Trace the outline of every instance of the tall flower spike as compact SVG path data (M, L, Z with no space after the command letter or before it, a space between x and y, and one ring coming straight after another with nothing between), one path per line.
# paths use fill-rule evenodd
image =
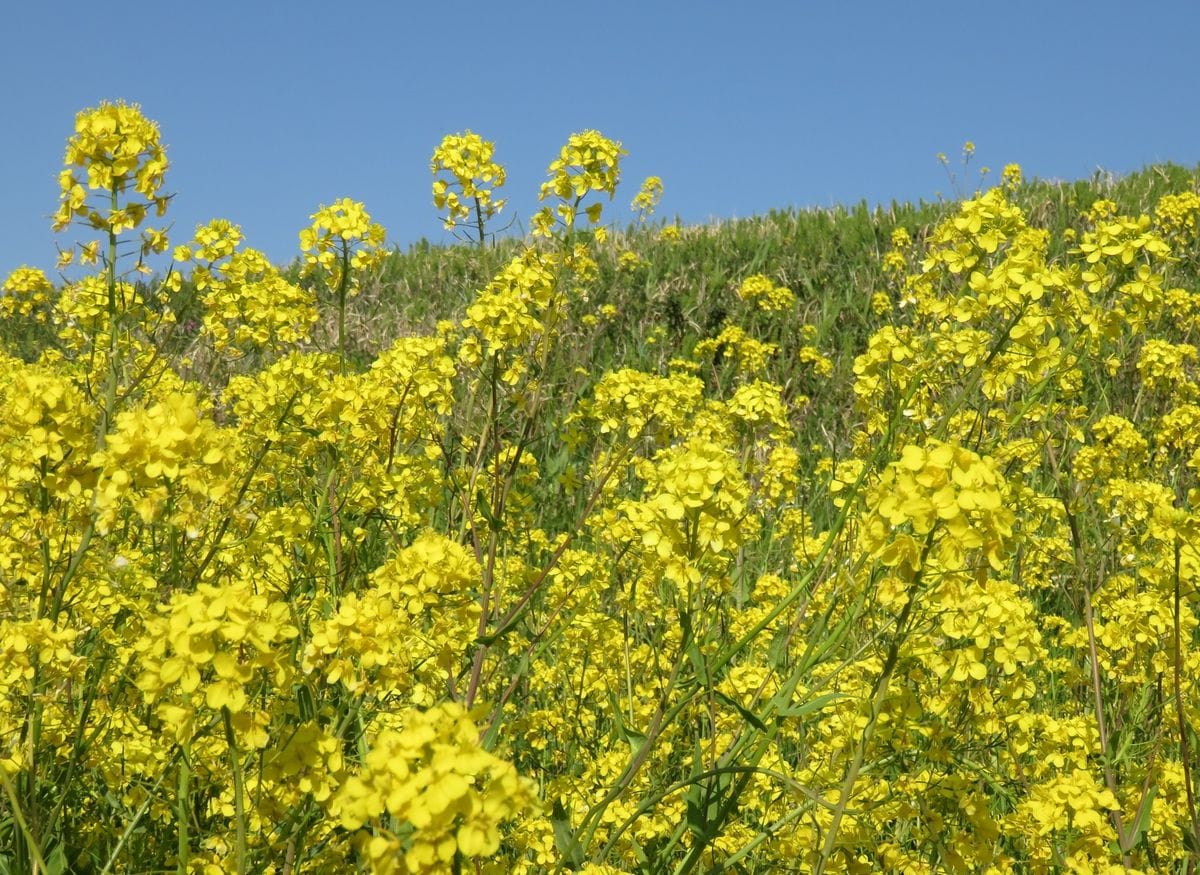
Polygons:
M379 224L374 222L362 203L345 198L328 206L322 206L311 216L313 223L299 232L301 249L305 254L305 271L309 273L321 270L331 272L335 287L341 281L341 266L338 260L345 254L352 270L368 269L386 254L383 248L386 230Z
M504 208L505 200L493 197L494 191L504 185L506 177L505 168L493 160L495 144L468 130L464 133L447 135L434 151L430 166L434 179L432 189L435 206L446 213L444 224L448 231L460 225L471 223L473 210L478 233L482 235L482 224L497 215Z
M611 200L614 195L620 176L620 157L627 154L619 141L611 140L595 130L588 130L570 136L566 145L561 148L559 157L548 166L548 180L542 184L539 194L539 201L556 197L562 202L552 211L548 206L539 211L532 220L533 234L548 237L555 222L555 214L568 230L574 227L580 201L591 191L606 192ZM596 203L586 209L587 218L594 223L599 221L603 205Z
M640 190L631 203L631 208L639 214L639 218L643 220L652 214L661 201L664 191L663 181L657 176L649 176L644 181Z
M157 124L142 114L140 106L106 102L76 115L75 133L68 139L63 169L60 173L60 206L54 217L53 229L60 232L76 219L94 228L117 234L140 225L151 208L159 217L165 214L168 198L160 192L168 163ZM102 191L108 197L99 205L89 203L89 192ZM119 204L115 198L132 192L140 196Z

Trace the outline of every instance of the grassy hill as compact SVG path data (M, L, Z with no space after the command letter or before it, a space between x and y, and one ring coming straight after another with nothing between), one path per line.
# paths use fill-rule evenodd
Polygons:
M587 302L576 302L581 313L608 303L619 314L594 341L567 352L560 364L599 374L616 364L657 371L673 357L689 355L695 344L746 312L734 291L745 277L760 273L795 291L800 305L755 334L780 345L780 354L770 361L768 379L812 396L824 433L812 436L826 442L845 430L830 427L850 415L850 366L876 328L894 320L893 314L872 312L871 295L884 291L895 302L898 277L884 269L894 230L906 230L918 250L930 230L958 206L954 201L822 209L773 211L767 215L700 226L673 226L660 222L615 233L599 251L599 275ZM378 275L351 306L354 342L364 362L398 336L432 328L438 319L455 319L521 243L510 238L483 249L468 245L437 246L424 241L388 256ZM1086 228L1085 212L1099 199L1111 200L1123 215L1151 214L1161 196L1200 187L1200 167L1154 165L1120 178L1099 172L1091 179L1066 182L1029 181L1016 189L1011 199L1027 214L1031 225L1050 231L1051 256L1061 256L1071 237ZM834 361L833 375L816 386L805 375L809 369L792 354L806 325L816 329L812 343ZM1200 289L1200 262L1178 265L1189 287ZM620 256L630 251L639 263L623 267Z

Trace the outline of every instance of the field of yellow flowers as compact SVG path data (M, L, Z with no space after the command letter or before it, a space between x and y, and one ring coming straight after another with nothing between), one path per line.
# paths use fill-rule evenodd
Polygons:
M762 258L730 285L705 284L706 317L675 299L650 330L610 299L612 272L649 288L653 257L704 230L646 225L664 190L652 176L632 200L645 232L631 237L604 223L625 152L595 130L573 135L551 163L529 239L500 245L488 235L506 178L490 143L472 132L447 137L433 154L433 202L489 274L452 318L416 320L369 353L355 332L355 306L389 264L383 229L351 199L320 207L300 235L301 263L277 268L224 219L168 241L161 133L134 105L107 104L79 113L67 149L55 228L86 238L62 246L69 282L23 267L3 281L0 424L0 873L908 873L1191 872L1200 854L1200 652L1196 616L1200 558L1200 244L1195 180L1133 214L1099 197L1064 224L1041 223L1022 207L1019 167L924 225L892 228L877 259L880 282L856 303L855 348L832 345L805 289ZM145 259L170 253L166 276L151 277Z

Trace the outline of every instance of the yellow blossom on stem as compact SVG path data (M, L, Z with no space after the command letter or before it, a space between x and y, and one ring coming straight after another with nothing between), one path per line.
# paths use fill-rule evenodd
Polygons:
M504 185L506 176L505 168L493 160L495 144L468 130L464 133L447 135L434 151L430 165L431 172L434 176L433 195L435 207L446 212L444 225L449 231L467 223L473 223L479 242L483 240L484 224L503 209L506 200L494 198L494 191Z
M54 230L62 230L76 217L92 227L116 233L139 225L152 208L159 217L165 212L168 197L161 193L163 177L168 165L158 126L143 115L139 106L117 102L82 111L76 117L75 132L67 143L64 169L59 176L61 204L54 221ZM136 193L142 200L126 201L123 208L113 208L116 197ZM94 206L88 202L88 191L104 192L102 202Z

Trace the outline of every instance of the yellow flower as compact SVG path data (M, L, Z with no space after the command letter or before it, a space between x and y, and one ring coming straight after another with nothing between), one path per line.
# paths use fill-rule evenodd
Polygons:
M351 295L357 292L356 274L378 264L387 253L384 249L385 229L372 221L363 204L345 198L328 206L322 206L311 216L312 224L299 232L300 246L304 254L306 274L323 273L328 274L331 287L340 289L345 279Z
M0 287L4 294L0 298L0 313L9 316L16 314L28 316L42 310L48 306L54 291L53 285L40 269L22 266L11 273Z
M494 198L494 191L504 185L506 174L504 167L493 160L494 144L468 130L464 133L447 135L434 151L430 164L431 173L435 176L433 184L433 197L436 208L446 210L445 227L451 230L460 225L471 221L483 223L497 215L504 208L505 200ZM449 178L443 178L438 174L446 174Z
M794 303L795 297L791 290L782 286L778 286L767 276L760 274L755 274L744 279L738 287L737 294L743 300L755 303L760 310L767 311L780 311L788 308Z
M360 830L359 841L376 871L389 871L396 863L410 871L450 874L456 854L471 859L492 855L500 846L500 825L537 808L532 783L519 777L512 765L480 748L478 730L463 707L454 703L446 703L424 712L408 708L399 715L400 730L385 730L373 738L363 766L344 780L329 804L330 813L345 829ZM397 825L406 829L393 832Z
M627 154L618 141L610 140L593 129L570 135L566 145L562 147L558 158L551 162L548 170L549 180L543 183L539 192L539 200L557 197L561 202L552 213L548 208L542 211L542 218L534 221L535 234L549 234L556 214L568 231L574 227L580 201L592 191L606 193L612 199L620 177L620 157ZM600 218L600 204L592 204L587 209L588 217L593 223Z
M96 108L82 111L76 116L75 133L67 142L64 171L60 174L60 207L54 219L54 230L62 230L75 218L114 234L139 226L150 206L161 216L168 200L160 191L168 164L157 125L145 117L138 106L119 103L102 103ZM122 208L113 209L111 198L132 193L140 194L141 200L127 200ZM102 191L100 205L93 207L87 203L87 191Z
M656 176L649 176L644 181L638 193L633 199L630 207L639 214L639 221L643 221L651 215L660 203L664 192L664 187L661 178Z

